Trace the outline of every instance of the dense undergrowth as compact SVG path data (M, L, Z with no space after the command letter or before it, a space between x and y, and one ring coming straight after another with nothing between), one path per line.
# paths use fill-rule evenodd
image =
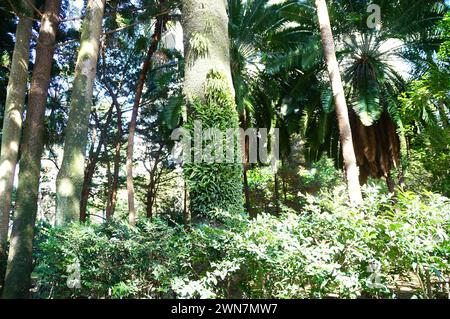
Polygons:
M216 219L222 226L203 224L197 225L189 232L169 220L156 219L152 222L141 222L135 229L119 222L101 225L73 225L63 228L51 228L41 225L36 241L34 277L36 281L35 298L303 298L339 297L344 298L368 297L373 298L398 298L402 282L417 283L409 297L426 298L437 298L445 296L445 286L440 284L450 275L450 202L447 198L430 193L399 192L396 199L381 194L376 186L365 188L365 205L358 210L348 205L345 189L339 187L323 195L305 197L301 211L291 211L285 208L281 217L263 214L253 221L245 215L232 215L217 211ZM74 278L74 265L80 269L81 286L69 284Z

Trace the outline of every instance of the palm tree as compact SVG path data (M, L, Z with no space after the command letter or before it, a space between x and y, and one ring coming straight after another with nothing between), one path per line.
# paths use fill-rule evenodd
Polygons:
M334 44L327 7L325 0L316 0L317 13L320 27L325 60L328 67L328 71L332 88L338 121L344 162L347 180L347 184L350 200L353 204L359 204L363 201L359 182L359 171L357 166L355 152L353 146L353 141L345 96L338 63L336 57Z
M409 66L413 71L427 69L430 60L440 43L439 34L435 33L436 22L441 20L446 8L440 1L422 2L399 1L395 3L388 1L379 2L383 13L383 24L380 30L368 29L366 23L368 1L330 1L330 19L335 22L334 34L337 45L337 56L344 75L343 79L347 101L350 107L349 113L354 141L355 154L360 171L360 183L365 183L368 177L385 178L389 181L392 168L401 166L404 170L406 147L402 119L399 113L397 96L405 89L405 66ZM308 157L315 161L324 151L333 156L340 162L338 152L340 145L337 138L338 130L329 119L335 109L325 76L322 56L310 49L319 41L311 26L314 12L310 1L303 1L286 13L300 28L304 29L303 36L299 38L300 49L288 51L282 56L276 58L273 63L282 65L281 70L286 73L286 69L300 69L301 75L289 79L290 109L296 109L298 104L303 105L302 120L308 151ZM310 38L309 45L304 45L301 40L306 37Z
M266 97L265 101L269 103L263 103L266 107L262 112L267 116L264 127L270 128L273 118L276 114L269 101L276 101L278 97L277 91L273 89L279 87L268 77L264 80L262 79L264 71L261 51L267 54L273 54L278 50L283 49L283 46L277 45L277 39L288 21L281 13L294 3L290 1L286 1L280 4L270 4L270 0L252 0L248 1L236 0L228 0L229 14L229 26L231 61L231 70L235 92L235 99L240 118L240 126L245 130L252 126L256 119L261 105L258 99L262 94ZM249 159L249 141L245 140L243 176L246 211L253 217L255 216L250 204L250 196L247 173L250 168Z

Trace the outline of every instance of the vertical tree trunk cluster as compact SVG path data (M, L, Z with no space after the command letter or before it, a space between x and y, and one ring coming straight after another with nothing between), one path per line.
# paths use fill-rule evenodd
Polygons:
M15 170L17 164L22 125L22 116L26 93L30 48L30 43L32 32L32 26L33 22L31 18L33 15L32 0L26 1L20 1L21 7L24 11L18 22L15 37L16 39L10 71L5 107L5 114L3 122L1 153L0 156L0 259L2 258L9 231L9 221L12 196L14 182ZM1 281L2 274L0 274L0 283Z
M8 258L8 262L3 293L3 298L27 298L29 294L30 282L30 277L32 269L32 246L37 209L41 164L41 158L44 147L44 120L54 52L55 42L58 25L60 21L59 15L61 0L45 0L45 10L42 17L38 41L36 49L36 59L34 67L28 104L28 110L24 128L23 141L21 148L22 154L19 166L19 180L15 213Z
M105 0L89 0L88 3L81 36L81 42L77 60L71 100L69 117L65 133L65 140L63 161L57 179L57 189L56 212L57 224L61 225L79 220L81 195L84 179L84 175L86 148L88 140L89 118L91 110L94 81L96 76L97 63L99 54L100 38L102 31L102 24L105 5Z
M114 101L107 113L105 122L103 127L96 116L96 127L100 130L100 134L96 148L93 143L90 151L84 174L84 178L80 202L80 222L86 222L87 216L87 207L89 196L90 195L92 182L102 149L107 145L107 140L108 128L112 120L113 111L114 107Z
M117 130L115 140L115 146L114 165L113 172L112 185L109 191L107 204L106 211L106 220L108 221L112 219L115 210L117 199L117 195L119 184L119 176L121 160L121 154L123 133L122 124L122 113L121 106L118 100L116 95L107 83L107 88L113 100L114 105L116 110L117 122Z
M127 182L128 199L129 221L130 225L135 225L137 216L136 216L135 193L133 175L133 164L134 142L136 131L138 114L147 75L152 66L152 59L158 48L159 43L161 39L163 31L167 22L167 15L165 14L158 17L155 26L154 34L152 36L152 40L142 66L136 90L136 92L129 129L126 166L127 176L126 182ZM160 4L164 4L162 0Z
M336 56L335 48L326 1L324 0L315 0L323 46L325 61L327 65L330 81L332 88L336 110L341 142L348 189L349 196L352 203L357 205L362 203L362 197L359 179L359 170L357 165L353 142L352 133L350 125L348 110L339 68Z

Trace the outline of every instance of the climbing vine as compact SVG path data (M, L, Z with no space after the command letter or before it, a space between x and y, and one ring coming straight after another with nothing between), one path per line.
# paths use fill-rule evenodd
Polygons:
M234 163L217 162L211 163L192 163L184 165L184 172L191 200L191 212L194 219L201 219L212 215L218 211L225 211L229 213L238 213L242 211L243 204L242 193L242 165L240 161L238 142L236 134L233 142L234 152ZM222 144L230 143L226 139L225 134L227 130L239 128L239 120L232 94L224 75L216 71L212 71L208 74L205 89L205 101L196 100L192 101L190 107L191 113L185 127L193 137L194 129L194 122L201 122L203 131L213 127L223 132ZM206 147L208 142L203 139L202 148Z

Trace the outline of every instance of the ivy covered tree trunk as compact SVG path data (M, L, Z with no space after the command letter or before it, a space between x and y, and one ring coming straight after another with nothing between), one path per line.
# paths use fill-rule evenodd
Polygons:
M18 155L22 125L22 116L26 93L29 60L30 48L30 43L33 22L31 18L33 11L31 5L34 1L20 1L23 17L20 18L16 30L14 51L11 65L5 107L5 114L3 122L1 153L0 158L0 261L4 253L4 246L7 241L10 211L15 171Z
M105 0L88 0L87 9L81 36L81 42L76 65L74 82L71 100L69 117L65 133L65 140L63 161L57 179L56 210L56 216L57 224L61 225L79 220L81 195L84 178L85 156L88 137L89 119L91 110L93 90L99 52L100 37L102 32L102 23L105 5Z
M195 120L201 122L203 130L211 128L219 129L224 135L227 130L239 127L239 119L234 100L234 92L230 66L230 43L228 31L227 0L183 0L182 5L185 53L186 63L184 87L184 92L189 108L189 117L186 128L192 132ZM221 210L231 213L237 213L243 211L242 180L242 161L236 161L229 163L215 161L211 163L193 163L184 165L184 172L189 192L192 218L197 219L211 216L214 211ZM216 148L216 155L221 155Z
M325 0L315 0L323 46L325 61L327 65L334 98L340 135L341 142L349 196L352 203L357 204L362 203L362 199L361 188L359 180L359 170L357 165L351 129L346 101L338 63L336 57L334 42L328 12L327 5Z
M36 49L36 58L34 67L28 104L28 110L24 128L23 142L21 146L22 154L19 166L19 183L17 191L17 200L8 258L8 262L3 293L3 298L28 298L30 286L30 277L32 269L32 246L36 217L42 154L44 147L44 120L53 59L55 40L59 22L60 0L47 0L45 4L45 11L42 17L38 41Z

